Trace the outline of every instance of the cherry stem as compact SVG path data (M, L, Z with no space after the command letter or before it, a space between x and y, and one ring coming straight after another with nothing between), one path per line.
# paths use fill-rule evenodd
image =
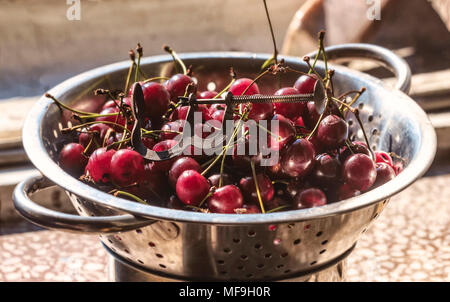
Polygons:
M358 122L363 133L364 138L371 155L373 161L375 161L375 157L371 147L365 130L364 131L364 126L360 118L359 114L359 110L355 108L352 112L355 116Z
M230 74L232 78L231 82L221 91L215 96L214 95L213 99L217 99L218 98L224 93L228 91L232 85L236 80L236 73L235 73L233 68L231 66L230 70Z
M120 149L121 144L126 143L132 140L130 139L132 138L128 138L123 140L122 140L112 143L109 145L107 147L108 150L113 148L115 145L119 145L119 148L117 149Z
M183 61L182 61L174 50L169 46L165 45L163 48L164 50L170 54L175 62L176 63L177 63L181 66L183 74L187 75L187 70L185 65ZM178 69L176 64L175 64L177 72L178 74Z
M147 203L145 201L138 197L130 193L123 191L119 191L118 189L113 195L117 197L117 196L121 195L129 197L142 204L147 205Z
M253 84L257 82L260 78L269 73L271 69L269 67L268 69L258 75L246 88L241 94L241 95L245 95L246 92L250 89Z
M77 110L67 106L58 100L52 95L48 93L47 93L44 95L48 98L51 98L58 106L75 113L83 115L91 115L96 113L81 111L82 110Z
M87 115L82 115L78 116L79 118L84 119L96 118L100 117L117 116L121 113L118 112L113 113L99 114L97 114L99 113Z
M348 105L351 106L355 103L366 90L366 88L364 87L359 91L358 90L357 94ZM345 111L345 109L344 108L340 109L342 108L339 109Z
M169 80L169 78L168 77L160 76L159 77L155 77L149 78L142 82L144 83L141 84L145 84L152 81L161 80Z
M280 180L275 180L271 182L273 183L271 184L281 183L279 184L289 185L289 182L288 181Z
M307 137L308 142L309 141L313 135L314 135L318 128L325 115L325 113L328 107L330 99L329 92L327 89L327 99L325 104L325 108L321 115L320 116L314 128Z
M274 51L273 55L275 64L279 63L278 62L277 60L278 52L277 47L272 25L269 13L266 2L266 0L263 0L265 10L267 19L268 21L271 34L274 50Z
M304 61L313 72L318 78L320 80L323 82L324 82L324 80L318 73L313 66L311 66L310 62L310 58L307 56L306 55L303 59Z
M83 153L85 156L87 152L94 141L94 135L98 134L98 132L94 132L88 144L83 152Z
M283 205L278 207L277 207L266 212L267 214L277 212L283 209L288 208L291 206L289 205Z
M137 42L137 46L136 50L138 54L138 58L136 67L135 76L135 82L138 82L139 73L141 57L143 56L143 49L139 42L138 44Z
M252 160L251 159L250 163L253 177L257 194L258 198L258 199L262 213L264 214L265 212L264 206L262 200L261 195L257 178L254 161Z
M323 41L325 32L323 30L319 32L319 49L317 53L316 54L315 59L312 66L310 66L310 70L309 70L308 74L311 74L311 71L312 73L315 66L316 65L321 52L322 52L321 44L322 45L323 45Z
M334 97L332 97L332 100L336 102L342 106L338 109L340 109L344 107L352 112L355 110L355 109L351 107L351 105L344 102Z
M130 82L132 72L136 64L135 61L135 55L133 50L130 50L130 55L131 63L128 72L125 84L124 93L127 93Z
M106 133L104 137L103 144L102 142L102 147L105 147L107 141L111 135L114 130L111 128L109 128Z
M216 190L216 187L214 186L212 186L209 191L208 193L202 200L198 206L198 208L201 208L204 203L209 197L213 195Z
M66 132L71 131L88 126L89 125L100 123L111 125L113 125L121 128L124 129L129 132L129 130L123 126L119 124L113 122L107 121L91 121L93 122L88 122L78 125L68 128L64 128L60 131L62 132Z

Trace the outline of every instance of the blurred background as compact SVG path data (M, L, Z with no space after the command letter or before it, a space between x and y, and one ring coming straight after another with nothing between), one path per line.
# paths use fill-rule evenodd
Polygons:
M105 280L106 256L96 238L91 236L77 236L48 231L34 233L38 228L28 224L15 213L10 197L13 187L26 176L38 174L28 161L21 145L21 126L30 107L47 90L70 77L92 68L128 59L128 50L135 48L137 41L143 45L145 56L163 54L162 45L167 43L178 52L224 51L273 52L272 43L262 0L131 0L52 0L38 1L16 0L0 0L0 140L0 236L0 276L0 280ZM410 64L413 74L412 86L410 94L428 113L438 135L438 156L433 168L426 177L398 198L398 202L411 203L410 198L421 202L410 213L420 214L423 203L434 199L430 192L439 192L447 205L450 198L450 193L446 187L450 178L450 17L450 0L267 0L278 47L281 53L300 57L317 48L317 32L322 29L327 30L326 45L357 42L378 44L394 51ZM360 246L349 261L354 264L348 279L365 281L428 280L450 280L450 239L447 231L450 227L450 206L437 213L425 215L431 221L439 221L437 228L410 216L405 217L400 207L391 207L363 238ZM427 250L424 255L421 246L412 246L407 242L403 244L397 263L385 255L394 252L387 247L395 237L380 239L379 233L388 225L393 233L403 234L406 225L417 225L431 245L440 240L435 249ZM392 74L371 62L352 60L346 65L392 82ZM58 189L42 195L41 199L50 207L65 208L65 197ZM46 269L36 270L34 264L40 261L45 263ZM422 262L424 258L438 261L434 264ZM404 221L398 225L391 225L393 219ZM27 245L31 238L38 238L33 245ZM82 267L86 263L90 265L87 273ZM407 254L412 250L418 251L416 256ZM53 252L66 255L64 259ZM72 245L67 242L86 242ZM53 246L50 241L59 243ZM42 251L47 251L45 258Z

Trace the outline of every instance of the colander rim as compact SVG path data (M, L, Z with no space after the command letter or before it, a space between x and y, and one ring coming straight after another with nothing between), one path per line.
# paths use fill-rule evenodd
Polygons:
M272 224L290 222L297 222L321 218L340 214L356 210L387 199L406 188L427 171L433 161L436 150L436 133L425 113L414 101L405 94L387 86L380 80L366 74L337 65L329 64L338 74L350 77L355 77L364 82L369 86L374 85L394 95L400 105L404 105L416 119L421 131L421 144L417 155L409 164L402 173L385 185L355 197L320 207L264 214L238 215L191 212L141 204L108 194L92 187L71 176L61 169L51 158L44 146L41 134L41 125L49 106L54 103L43 95L32 108L24 123L22 135L24 148L33 165L46 177L62 188L78 196L106 207L114 209L140 217L157 220L224 225L259 224ZM122 61L93 69L70 78L48 91L56 97L63 95L66 91L105 74L129 68L129 61ZM267 60L272 54L241 52L221 52L195 52L178 54L183 59L252 59ZM171 55L160 55L142 58L141 65L156 63L172 61ZM290 56L282 56L287 63L292 62L300 64L301 59ZM323 68L323 64L318 61L317 68Z

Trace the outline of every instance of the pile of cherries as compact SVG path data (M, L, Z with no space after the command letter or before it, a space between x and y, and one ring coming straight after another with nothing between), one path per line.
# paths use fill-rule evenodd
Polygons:
M236 106L235 118L270 121L279 120L278 132L273 133L268 130L268 147L279 152L279 161L268 167L260 166L261 155L237 155L235 142L231 147L235 149L232 155L212 156L200 155L180 156L166 161L154 162L146 160L131 147L130 137L133 124L130 94L118 93L101 90L96 93L105 95L105 103L98 113L82 112L64 105L50 95L58 105L73 112L73 121L78 121L74 127L63 129L75 139L63 147L59 155L59 164L66 172L106 192L142 203L184 210L218 213L236 213L240 214L263 213L317 207L356 196L381 185L395 177L401 171L388 153L380 151L372 152L366 142L349 140L349 125L344 118L351 110L341 104L330 101L323 115L317 112L313 102L303 103L266 103ZM140 81L143 90L147 116L146 125L142 130L143 142L147 148L157 151L165 151L177 144L176 138L182 131L188 108L180 105L177 98L195 90L197 85L188 69L169 78L157 78ZM313 92L316 81L324 80L312 73L300 75L292 87L284 87L274 92L277 96L309 93ZM261 93L257 82L247 77L232 80L227 90L236 95L253 95ZM216 104L211 106L198 105L196 110L202 113L203 124L212 120L223 121L225 106ZM208 99L221 96L215 91L197 92L197 99ZM252 138L246 136L246 144ZM201 129L202 124L194 126ZM247 109L247 115L242 114Z

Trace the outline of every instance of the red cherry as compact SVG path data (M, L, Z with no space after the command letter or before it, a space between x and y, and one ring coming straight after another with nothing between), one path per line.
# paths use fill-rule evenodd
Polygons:
M336 148L340 146L344 143L347 138L348 134L348 126L346 122L341 118L335 115L328 115L321 121L318 128L317 137L321 143L321 145L328 149L332 149Z
M325 194L324 194L322 190L315 188L310 188L302 191L297 194L294 198L294 208L299 209L309 208L321 206L325 205L327 203L327 199Z
M148 82L143 85L142 88L144 96L145 107L145 111L148 116L153 120L157 120L167 111L169 104L170 97L169 92L165 89L163 85L155 82Z
M273 115L274 111L274 107L272 103L253 103L249 113L248 115L248 119L251 120L257 121L270 119ZM241 105L241 109L242 108L246 105Z
M181 202L188 205L198 206L202 200L206 197L209 192L210 187L207 179L195 170L186 170L179 176L176 185L176 191L177 195Z
M173 112L170 118L172 122L173 121L177 121L180 120L182 121L186 120L187 114L188 114L189 106L180 106L182 107L177 107Z
M116 151L114 149L108 150L105 148L99 148L93 152L89 159L87 166L86 164L85 172L88 173L91 178L97 183L108 183L110 180L110 168L111 160Z
M212 213L233 214L235 213L235 209L242 208L243 206L243 197L240 191L236 186L232 185L228 185L217 189L208 199L208 207Z
M151 191L156 195L157 195L159 199L165 200L168 196L170 189L169 184L168 186L167 178L164 172L159 170L154 161L150 163L145 165L143 174L140 185L141 187L145 187L147 190Z
M348 157L354 153L361 153L370 156L370 152L367 146L364 142L359 141L356 141L352 142L352 150L349 150L347 146L343 146L340 151L339 154L339 160L343 163Z
M274 188L271 181L269 177L264 174L260 173L257 176L258 185L261 196L262 202L265 204L269 203L273 199L274 195ZM252 203L259 204L259 201L254 180L253 177L246 177L241 179L239 185L241 189L246 201Z
M274 106L275 106L275 110L277 114L280 114L294 121L302 115L305 107L305 103L275 103ZM298 90L296 88L290 87L280 88L274 95L278 96L299 94Z
M316 156L314 169L312 173L312 178L317 185L326 186L332 185L334 183L338 180L341 174L341 165L338 159L328 154L321 154Z
M223 110L215 110L213 114L211 116L212 119L215 120L219 121L221 124L223 121L225 111Z
M375 159L376 163L385 163L392 167L393 167L393 162L391 156L387 153L383 151L375 151Z
M200 93L199 94L197 98L200 99L211 99L217 96L218 94L218 92L214 91L204 91Z
M286 145L294 140L296 132L292 121L280 114L276 114L272 120L278 120L278 127L270 128L271 133L268 133L268 146L273 150L281 151Z
M317 123L320 117L320 115L316 110L314 102L309 101L306 105L302 116L303 117L303 121L305 125L308 129L313 129Z
M314 75L301 75L296 81L294 85L294 87L300 94L304 94L313 93L317 79L318 78Z
M135 151L128 149L123 149L116 152L113 156L111 160L110 167L110 175L112 182L121 187L125 187L137 182L141 179L144 173L144 162L143 158L140 154Z
M169 140L173 139L179 135L179 134L175 132L181 132L183 131L183 127L180 121L175 121L171 122L168 122L162 126L160 136L160 140ZM169 132L163 132L165 131L171 131Z
M169 150L177 144L177 141L173 140L163 140L165 141L161 141L154 145L152 150L157 152L161 152ZM170 168L175 160L177 159L173 157L173 159L162 161L155 162L155 164L156 168L167 173Z
M246 210L244 214L257 214L261 213L261 210L259 206L254 204L244 204L243 207Z
M80 176L83 172L86 165L89 159L84 155L84 148L82 145L75 143L71 143L64 146L59 154L59 158L58 162L61 168L70 174L76 177Z
M153 149L154 145L155 147L156 142L154 138L150 137L142 137L142 143L149 149Z
M119 114L119 115L106 116L98 117L97 116L96 121L105 121L118 124L124 126L125 126L126 122L126 120L123 116ZM112 107L102 110L99 114L103 115L106 114L120 113L120 109L116 107ZM117 131L123 131L122 128L114 125L109 126L111 127Z
M386 183L392 179L395 178L396 174L393 168L389 164L382 162L378 163L376 163L376 169L377 173L376 180L373 186L373 188L379 187L380 186Z
M108 126L108 125L101 123L95 123L97 124L90 125L89 128L90 131L96 132L99 134L100 138L100 139L102 142L107 132L111 127Z
M178 178L181 174L182 173L187 170L194 170L198 172L202 170L200 165L199 165L197 161L190 157L181 157L174 162L171 167L168 175L169 183L174 189L176 186L177 180Z
M237 80L231 85L231 86L229 90L232 94L238 96L242 95L242 94L253 81L254 80L252 80L248 78L241 78ZM250 95L259 94L260 92L258 85L255 82L247 91L244 95Z
M350 186L347 184L343 184L339 186L338 191L338 198L339 200L343 200L348 199L359 195L362 193L358 190L354 189Z
M345 183L346 183L354 189L363 192L369 189L374 183L376 179L377 175L376 168L375 164L370 157L364 154L358 153L352 155L347 158L343 165L342 170L342 177Z
M312 171L314 164L315 152L314 147L312 143L305 139L297 139L294 143L282 152L281 159L281 163L282 171L286 174L292 177L303 177Z
M169 79L166 85L167 91L168 91L170 95L170 99L174 101L179 96L184 96L186 92L186 89L189 84L195 85L195 84L191 77L188 76L183 74L176 74Z

